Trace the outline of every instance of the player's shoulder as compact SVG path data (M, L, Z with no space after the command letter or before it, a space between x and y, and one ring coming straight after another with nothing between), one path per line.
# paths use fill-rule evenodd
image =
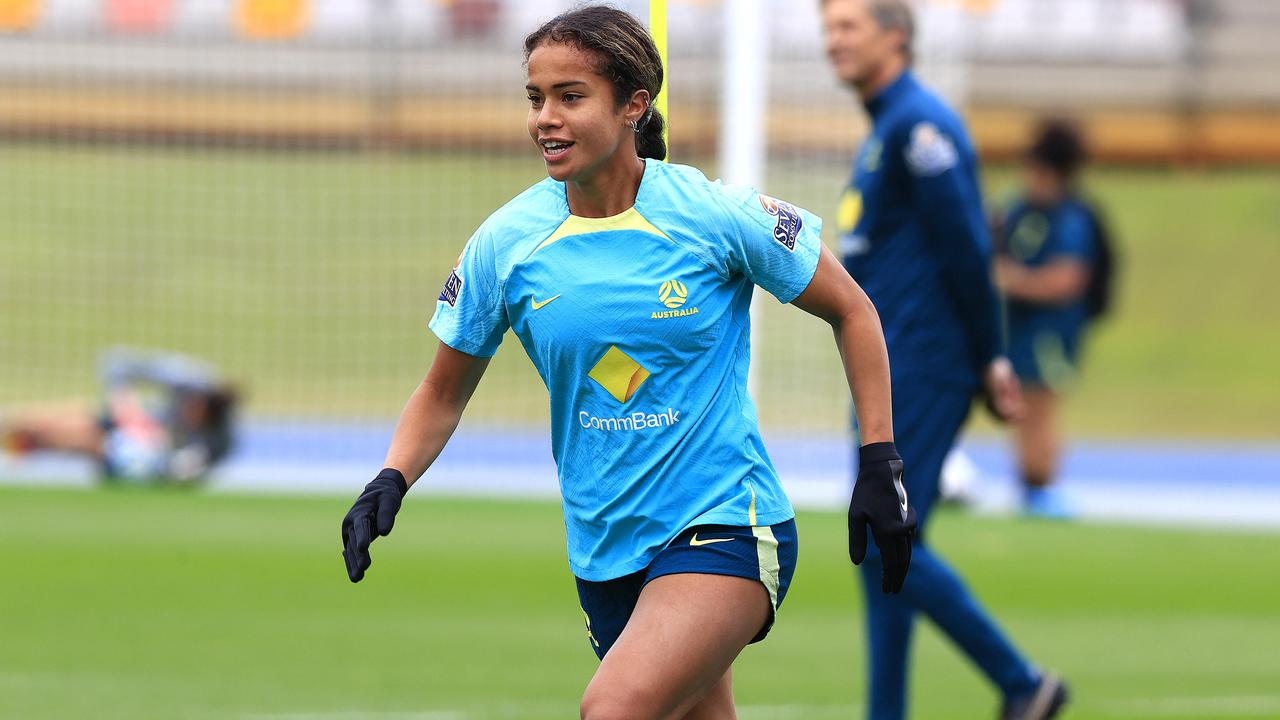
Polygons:
M1095 215L1095 211L1091 203L1086 199L1077 195L1072 194L1067 196L1061 204L1061 210L1065 215L1082 220L1091 221Z
M491 246L493 252L498 255L519 254L521 247L525 244L539 241L562 223L570 215L562 184L548 177L528 188L491 213L476 232L476 240Z
M680 236L705 242L718 234L718 230L724 226L726 213L730 211L732 189L717 180L711 180L699 169L692 166L649 160L646 167L646 177L637 200L637 210L674 239Z
M909 125L915 122L928 121L949 126L963 126L963 122L958 112L935 90L921 82L913 75L906 80L907 84L904 93L904 101L899 104L895 120L897 125Z
M1066 232L1078 234L1085 237L1092 237L1096 230L1096 218L1093 208L1081 199L1074 197L1069 197L1059 205L1055 220L1056 224Z
M655 173L651 186L654 190L653 197L665 204L676 203L682 204L714 202L718 200L721 190L719 181L712 181L697 167L667 162L647 161L646 173Z
M666 207L676 211L687 217L698 217L697 213L705 213L704 219L716 218L727 212L732 212L751 201L759 194L753 187L726 183L719 179L711 180L697 167L670 163L657 163L653 165L659 174L659 192L653 195Z
M901 100L897 103L885 133L890 146L901 150L901 156L916 176L931 176L938 175L958 164L972 163L972 148L962 119L937 93L911 78Z
M891 142L906 145L924 135L926 139L934 134L949 138L960 147L967 147L969 142L963 119L940 95L911 76L905 80L907 84L902 93L900 101L896 103L886 122L886 134Z
M646 177L636 203L637 210L664 233L666 237L723 274L727 274L726 261L730 239L742 225L745 199L756 195L753 189L712 180L696 167L650 160L647 165Z

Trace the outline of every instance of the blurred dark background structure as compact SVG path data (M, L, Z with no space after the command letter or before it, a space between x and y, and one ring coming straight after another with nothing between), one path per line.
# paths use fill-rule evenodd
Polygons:
M518 80L518 42L523 32L565 3L486 0L225 0L217 2L170 0L6 0L0 73L7 102L0 109L0 130L9 138L60 136L203 140L260 144L453 148L466 141L489 148L518 147L523 140L502 111L522 104L519 93L503 92L502 79ZM965 103L984 154L1003 158L1015 150L1033 112L1068 109L1084 118L1101 159L1155 162L1280 162L1280 136L1271 115L1280 103L1280 49L1271 40L1280 28L1280 7L1267 0L959 0L921 3L923 72ZM848 145L847 98L830 91L832 80L820 61L814 3L770 3L769 85L788 101L770 107L771 147L781 149L817 149ZM672 3L672 90L681 126L673 141L683 154L704 156L714 151L723 2L680 0ZM642 15L647 3L631 2Z

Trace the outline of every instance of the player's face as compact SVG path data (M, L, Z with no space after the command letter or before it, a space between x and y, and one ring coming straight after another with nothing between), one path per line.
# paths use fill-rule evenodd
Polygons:
M1024 188L1028 199L1034 204L1046 206L1052 205L1060 200L1065 191L1065 184L1059 175L1049 167L1033 161L1029 161L1024 164L1023 175Z
M591 55L572 46L560 43L546 43L536 48L529 56L527 89L529 99L528 132L541 151L549 176L560 181L588 182L599 169L624 156L625 150L635 155L633 135L627 116L628 106L617 107L613 85L596 72L596 63Z
M857 87L867 86L879 75L881 68L900 51L902 39L900 33L886 30L880 26L871 13L867 0L828 0L822 6L822 18L825 50L838 78L844 83Z

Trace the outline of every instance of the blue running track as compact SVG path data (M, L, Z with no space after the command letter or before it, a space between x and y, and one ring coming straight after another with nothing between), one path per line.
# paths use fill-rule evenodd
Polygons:
M1136 441L1132 442L1077 442L1070 446L1063 473L1063 488L1084 519L1280 529L1280 445L1237 445ZM217 492L312 492L354 495L380 467L393 427L389 424L360 424L256 421L246 424L236 454L218 470L209 485ZM558 493L547 430L524 427L467 429L464 424L415 494L433 493L554 498ZM841 435L805 436L766 434L767 446L797 507L837 508L847 500L850 482L850 447ZM963 449L980 471L975 493L979 508L994 511L1009 510L1017 494L1008 449L998 440L982 438L966 442ZM93 470L87 463L61 458L18 460L0 455L0 482L90 485Z

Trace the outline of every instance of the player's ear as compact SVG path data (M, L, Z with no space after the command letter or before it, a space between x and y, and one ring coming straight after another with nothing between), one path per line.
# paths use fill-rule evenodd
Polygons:
M910 45L911 41L907 33L903 30L899 28L894 28L889 31L893 42L899 54L910 63L911 53Z
M624 118L629 123L633 122L642 124L645 119L651 103L651 98L649 92L644 89L634 91L624 107Z

